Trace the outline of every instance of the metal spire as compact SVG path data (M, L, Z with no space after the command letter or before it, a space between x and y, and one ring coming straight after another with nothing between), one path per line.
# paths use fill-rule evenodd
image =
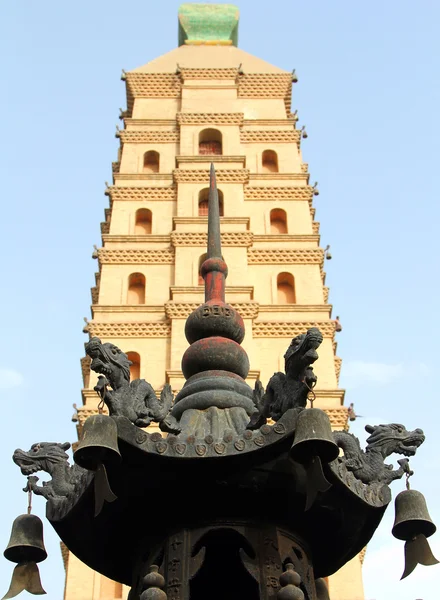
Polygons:
M210 183L208 203L208 233L207 258L221 258L221 247L220 226L219 201L214 164L211 162L210 173Z

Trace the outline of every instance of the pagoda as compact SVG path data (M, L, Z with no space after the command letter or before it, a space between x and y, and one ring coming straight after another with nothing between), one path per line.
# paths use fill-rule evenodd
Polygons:
M301 152L302 131L297 126L297 115L290 111L293 75L237 48L238 9L230 5L185 4L179 9L179 48L123 75L127 96L127 108L121 115L125 127L116 133L120 143L117 162L113 163L113 184L105 190L110 202L101 226L102 246L97 253L99 268L92 294L92 319L87 326L88 334L122 348L131 362L131 378L146 378L158 393L168 383L176 394L185 384L180 361L188 345L184 332L186 318L205 298L200 269L206 254L209 165L214 162L217 175L223 255L228 266L226 299L242 316L246 333L243 343L251 364L246 380L252 388L257 380L267 383L274 372L284 370L284 354L291 339L314 326L324 334L316 370L315 406L325 409L335 430L347 428L347 411L343 404L345 392L338 387L341 360L336 354L335 327L325 285L324 256L312 200L319 190L310 184L310 174ZM65 550L66 578L66 600L112 600L125 597L121 584L99 577ZM330 586L335 600L362 600L361 554L331 578ZM78 409L79 433L86 418L97 411L96 375L90 373L90 356L81 361L84 382L83 405Z
M425 439L422 430L407 431L402 424L366 426L369 435L365 452L347 429L348 412L338 383L341 361L336 355L335 333L341 329L338 318L332 319L324 273L326 251L322 249L312 200L318 193L317 185L310 185L308 165L302 161L301 142L306 135L291 110L292 85L297 77L237 48L239 11L233 5L185 4L179 8L179 48L123 75L128 102L116 135L120 143L112 184L104 191L110 201L101 227L102 244L92 255L100 264L92 294L92 318L84 328L89 337L81 363L84 383L82 402L75 416L80 441L74 444L74 466L68 464L69 443L35 443L28 452L18 449L12 457L28 480L25 490L47 499L46 516L60 537L66 571L65 600L329 600L364 600L361 569L363 554L391 499L390 482L412 474L408 461ZM426 540L435 530L423 500L422 494L409 488L397 496L394 536L406 541L404 577L419 564L436 564ZM46 556L38 518L30 514L17 518L5 556L17 564L6 599L24 589L43 594L36 564ZM393 453L405 456L396 470L384 461ZM53 477L41 487L33 473L43 470ZM26 523L33 528L33 543L23 543Z

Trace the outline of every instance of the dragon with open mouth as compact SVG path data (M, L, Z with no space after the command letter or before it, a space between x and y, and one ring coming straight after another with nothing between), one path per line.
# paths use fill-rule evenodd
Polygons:
M66 451L71 447L70 443L41 442L32 445L29 451L24 451L20 449L15 450L13 457L13 461L20 467L22 474L28 477L28 483L24 491L33 491L36 495L40 495L47 499L54 499L68 496L74 491L75 485L87 472L77 465L70 466ZM52 479L41 486L37 485L39 478L33 475L35 472L43 471L49 474Z
M334 431L333 435L337 445L344 451L344 460L346 468L354 474L356 478L367 484L378 482L388 485L393 481L402 477L405 473L409 473L408 458L398 460L399 468L394 471L392 465L385 464L385 459L393 453L399 454L409 457L415 455L418 447L424 442L425 438L423 431L419 428L409 432L402 424L383 424L375 426L368 425L364 428L370 435L367 439L367 446L364 452L361 448L359 441L354 435L343 431Z
M98 337L92 337L85 347L87 355L91 357L92 361L90 366L92 370L102 375L99 379L95 389L108 407L111 416L125 416L133 423L140 427L146 427L153 421L158 422L162 430L174 433L179 433L180 429L174 418L169 414L173 401L173 394L169 385L165 385L161 392L160 399L158 399L152 386L142 378L130 382L130 368L131 362L126 354L113 344L109 343L102 343ZM109 384L112 389L107 389Z
M317 350L323 340L323 336L318 328L309 328L306 333L296 336L292 341L284 356L285 362L285 373L279 372L275 373L269 381L265 393L262 393L262 387L257 386L254 395L254 400L259 410L253 415L247 429L256 429L266 422L269 417L277 422L288 409L306 406L308 393L316 384L317 378L311 365L319 358Z

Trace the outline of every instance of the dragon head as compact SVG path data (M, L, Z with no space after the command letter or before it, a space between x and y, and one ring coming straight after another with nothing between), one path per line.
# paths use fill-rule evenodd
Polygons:
M284 356L285 362L285 372L294 377L302 377L308 367L311 370L310 365L314 363L319 357L316 351L324 339L318 328L309 328L306 333L296 336L292 341Z
M38 471L44 471L52 475L54 465L65 462L66 463L68 459L66 452L72 445L67 442L62 444L56 443L45 442L33 444L28 452L18 449L13 453L13 460L20 468L23 475L29 476Z
M408 457L415 455L418 447L424 442L425 438L423 431L419 428L408 432L402 424L382 424L375 426L368 425L364 428L370 435L367 439L367 450L378 449L384 458L394 453L400 454Z
M92 370L107 377L107 378L114 388L114 382L121 377L128 382L130 381L130 366L132 363L124 352L121 351L118 347L111 343L101 343L100 338L94 337L85 345L86 354L93 359L90 366Z

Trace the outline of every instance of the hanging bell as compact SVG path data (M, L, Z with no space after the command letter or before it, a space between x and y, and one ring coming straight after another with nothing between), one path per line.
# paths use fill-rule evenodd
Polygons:
M5 600L17 596L20 592L25 590L34 595L41 595L46 593L42 587L38 567L36 563L44 561L47 557L47 553L45 549L43 537L43 525L41 520L37 516L30 514L23 514L15 519L12 528L10 539L7 547L4 553L5 558L18 564L14 570L9 589L2 600Z
M330 421L326 413L318 408L304 409L299 415L296 426L294 441L290 450L290 457L296 462L303 464L306 470L307 480L307 495L305 510L307 511L312 505L319 491L326 492L331 486L323 474L322 462L327 463L336 459L339 454L339 448L333 438Z
M89 417L84 424L83 429L82 436L74 455L75 462L80 466L88 470L95 471L94 485L95 487L95 517L100 513L105 501L112 502L118 498L112 491L109 484L105 465L112 466L117 464L121 461L121 457L118 447L116 422L109 416L101 414L97 414Z
M395 520L392 532L393 536L401 540L405 540L405 567L401 579L406 578L416 567L418 563L427 566L438 564L439 561L434 557L428 542L426 538L431 536L436 531L436 527L430 517L423 494L415 490L407 489L396 496L395 503Z
M332 258L332 256L330 252L326 252L325 257L327 260L331 260Z

